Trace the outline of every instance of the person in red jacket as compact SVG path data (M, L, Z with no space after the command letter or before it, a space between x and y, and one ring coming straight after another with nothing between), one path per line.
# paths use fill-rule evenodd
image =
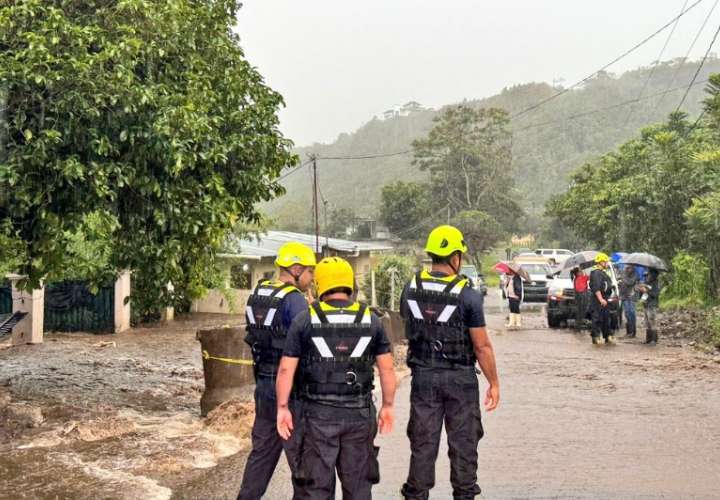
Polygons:
M575 329L582 329L586 316L589 299L589 277L578 267L576 267L571 270L571 275L575 292L576 314Z

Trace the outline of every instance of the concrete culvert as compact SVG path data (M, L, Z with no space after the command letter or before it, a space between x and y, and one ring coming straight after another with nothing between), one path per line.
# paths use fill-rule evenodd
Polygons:
M245 329L241 327L223 327L198 330L196 337L201 345L205 386L201 401L201 415L205 416L222 403L234 399L240 399L243 393L243 387L254 382L253 371L252 351L244 341Z

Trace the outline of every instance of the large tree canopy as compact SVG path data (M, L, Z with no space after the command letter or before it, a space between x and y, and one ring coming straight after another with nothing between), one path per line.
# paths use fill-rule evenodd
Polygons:
M487 213L507 226L514 226L522 212L519 202L519 196L513 188L511 161L511 134L508 129L509 119L506 111L495 108L474 109L464 104L448 108L434 119L434 126L426 138L413 142L415 164L430 173L430 182L433 187L432 196L437 205L448 204L453 213L468 210L479 210Z
M277 112L283 102L281 96L266 86L260 74L246 61L233 28L239 4L229 0L18 0L0 2L0 89L6 93L4 143L0 151L0 224L25 246L20 271L29 274L31 285L63 266L67 239L93 211L115 219L110 263L114 269L129 268L135 271L137 292L151 309L172 299L157 294L171 280L180 296L195 293L228 229L238 221L257 221L256 202L276 196L282 189L274 181L282 168L297 161L290 151L291 143L279 134Z

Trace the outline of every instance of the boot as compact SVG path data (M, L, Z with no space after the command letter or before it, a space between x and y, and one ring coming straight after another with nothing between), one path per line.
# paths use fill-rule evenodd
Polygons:
M647 343L650 345L657 345L657 330L653 329L654 330L650 330L650 342Z
M515 326L519 328L523 327L522 326L522 318L521 314L516 314L515 317Z
M508 316L508 323L504 324L506 328L510 328L514 326L514 313L509 313Z
M607 344L614 345L617 343L615 337L612 335L611 335L607 337L606 342Z
M633 329L633 325L629 324L631 323L626 323L626 338L634 338L635 336Z
M595 345L602 345L602 337L600 336L592 336L592 344Z
M644 343L646 344L650 344L654 345L655 342L656 344L655 331L652 329L646 329L646 338Z

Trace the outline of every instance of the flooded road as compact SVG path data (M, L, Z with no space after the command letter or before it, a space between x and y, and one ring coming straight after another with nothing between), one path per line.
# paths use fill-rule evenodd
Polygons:
M203 387L200 351L194 336L198 326L230 323L231 318L195 317L168 328L142 329L116 336L52 335L44 344L0 351L0 488L0 498L159 499L232 499L237 494L246 457L251 407L236 403L209 419L199 419L199 398ZM480 444L480 482L486 498L631 498L718 498L720 476L720 362L687 348L666 346L649 348L636 341L593 348L587 334L547 329L539 312L525 314L525 328L506 333L501 314L488 314L502 382L501 409L483 418L487 434ZM374 490L375 499L396 499L407 472L409 447L405 432L409 407L409 384L406 378L398 389L395 431L379 438L382 481ZM431 499L450 499L448 453L443 444L437 466L437 481ZM281 463L266 498L279 500L291 498L287 466Z
M59 498L95 499L166 499L196 474L216 465L221 458L235 454L243 448L252 416L252 407L237 405L224 411L233 419L219 413L212 419L199 419L199 400L203 387L201 354L194 332L201 326L238 323L239 317L195 316L167 326L137 329L118 335L56 334L46 335L44 344L0 350L0 498L54 499Z

